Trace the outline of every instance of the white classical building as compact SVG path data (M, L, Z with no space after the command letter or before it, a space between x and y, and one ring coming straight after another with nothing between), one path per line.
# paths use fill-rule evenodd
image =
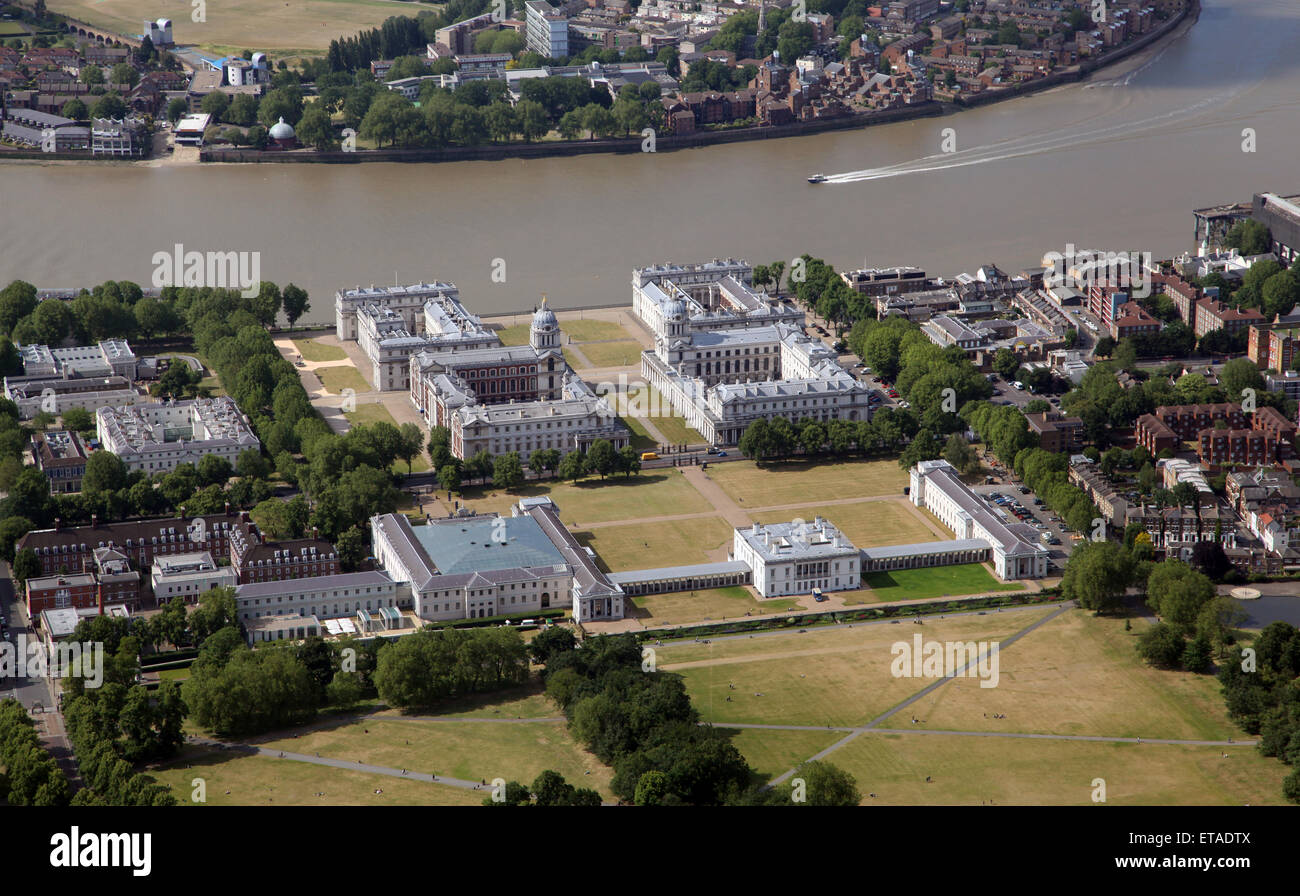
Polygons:
M642 374L687 422L713 444L736 445L747 426L759 418L868 420L870 414L869 389L839 366L836 353L789 322L783 306L755 293L736 278L736 262L715 262L686 268L659 267L634 271L634 310L656 335L654 350L642 353ZM690 289L698 296L746 296L746 304L704 305L668 277L681 271L690 275ZM663 276L656 282L648 271ZM802 312L794 311L795 318L802 320Z
M372 612L398 608L405 591L390 575L381 570L241 584L236 589L236 607L239 620L245 624L270 617L295 617L329 619L354 616L363 611Z
M669 336L669 320L675 316L678 302L686 319L686 326L673 328L678 335L772 325L778 323L803 324L803 312L791 302L775 300L752 288L753 267L744 261L716 259L709 262L694 264L661 264L633 270L633 312L657 338Z
M370 379L377 391L397 391L410 389L411 357L420 352L460 352L500 347L500 341L496 334L484 328L478 318L468 314L454 299L439 297L424 303L422 333L413 332L402 313L392 308L372 303L361 306L356 313L357 341L371 364ZM458 313L450 312L448 307L454 307Z
M451 432L451 450L459 458L468 458L484 449L494 456L518 450L525 460L534 449L552 448L565 452L587 449L597 439L609 440L617 450L630 444L631 434L608 402L570 370L561 352L559 322L544 300L532 318L529 345L469 349L458 351L422 350L409 359L411 400L428 426L446 426Z
M233 465L244 450L260 448L260 441L253 432L248 419L228 395L217 398L100 409L96 411L98 437L105 450L117 454L130 470L141 470L151 473L170 471L183 464L198 465L204 456L213 455L225 458Z
M209 552L196 552L157 557L150 569L150 579L154 595L160 605L177 596L183 597L187 603L196 603L199 597L216 587L234 587L238 584L234 567L218 565Z
M1022 524L1008 524L990 509L986 502L968 488L961 480L955 468L944 459L920 462L910 470L910 497L914 505L928 509L943 522L967 550L975 540L987 542L992 552L991 558L997 575L1004 581L1044 577L1047 573L1049 551L1039 541L1035 530Z
M624 592L597 565L591 552L577 542L560 521L558 508L547 498L523 499L507 517L492 515L458 515L414 527L402 514L379 515L370 520L376 563L408 592L416 615L424 621L440 621L533 613L570 606L577 621L622 619Z
M449 300L459 306L459 292L453 283L436 282L430 283L419 283L405 286L377 287L372 284L369 288L356 287L337 291L335 297L336 323L336 336L342 341L356 341L358 337L357 313L363 306L372 305L390 309L401 315L408 330L413 333L418 332L420 318L427 303L434 299Z
M860 587L861 556L859 550L829 521L819 517L811 522L797 520L786 523L755 524L734 531L733 558L748 565L752 571L754 586L763 597L804 594L817 590L846 590Z

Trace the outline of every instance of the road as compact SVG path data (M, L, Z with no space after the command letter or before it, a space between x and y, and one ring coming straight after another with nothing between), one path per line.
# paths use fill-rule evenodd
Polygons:
M36 723L41 742L75 783L78 774L70 743L66 736L63 717L58 710L55 694L55 683L47 677L0 677L0 697L12 697L23 705ZM28 620L25 606L15 590L10 566L0 560L0 610L7 623L5 636L10 644L30 643L38 638Z

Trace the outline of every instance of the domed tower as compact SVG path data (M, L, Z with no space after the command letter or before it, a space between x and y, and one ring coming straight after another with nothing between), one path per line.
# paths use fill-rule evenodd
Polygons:
M547 298L543 296L541 304L533 316L530 331L530 345L540 353L550 351L556 351L560 349L558 320L555 315L547 305Z
M685 338L688 334L688 320L685 305L681 300L675 298L665 306L665 335L670 343L675 340Z
M563 377L566 367L561 348L558 322L554 313L549 308L544 294L541 305L534 314L530 328L530 345L537 355L538 361L537 390L538 398L544 400L556 400L561 396L563 389Z

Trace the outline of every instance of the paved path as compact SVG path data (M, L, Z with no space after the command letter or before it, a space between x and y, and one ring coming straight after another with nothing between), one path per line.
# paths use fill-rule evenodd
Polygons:
M699 467L694 466L681 468L684 476L731 526L735 528L742 528L752 525L752 517Z
M751 723L711 723L718 728L817 732L826 731L891 734L896 735L932 735L1073 741L1116 743L1128 743L1226 747L1255 746L1256 740L1192 740L1090 735L1072 735L1048 733L994 732L924 729L857 728L849 726L809 726Z

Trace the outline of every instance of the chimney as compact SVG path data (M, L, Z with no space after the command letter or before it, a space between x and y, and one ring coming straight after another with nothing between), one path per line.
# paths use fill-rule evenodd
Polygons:
M98 528L98 518L97 514L93 513L91 515L91 528Z
M57 517L54 520L54 531L61 531L61 518Z
M314 540L319 538L318 526L312 526L312 534Z
M229 516L231 507L229 500L224 504L225 510L225 515Z
M98 581L97 585L98 605L99 615L104 616L105 612L103 585L102 581Z

